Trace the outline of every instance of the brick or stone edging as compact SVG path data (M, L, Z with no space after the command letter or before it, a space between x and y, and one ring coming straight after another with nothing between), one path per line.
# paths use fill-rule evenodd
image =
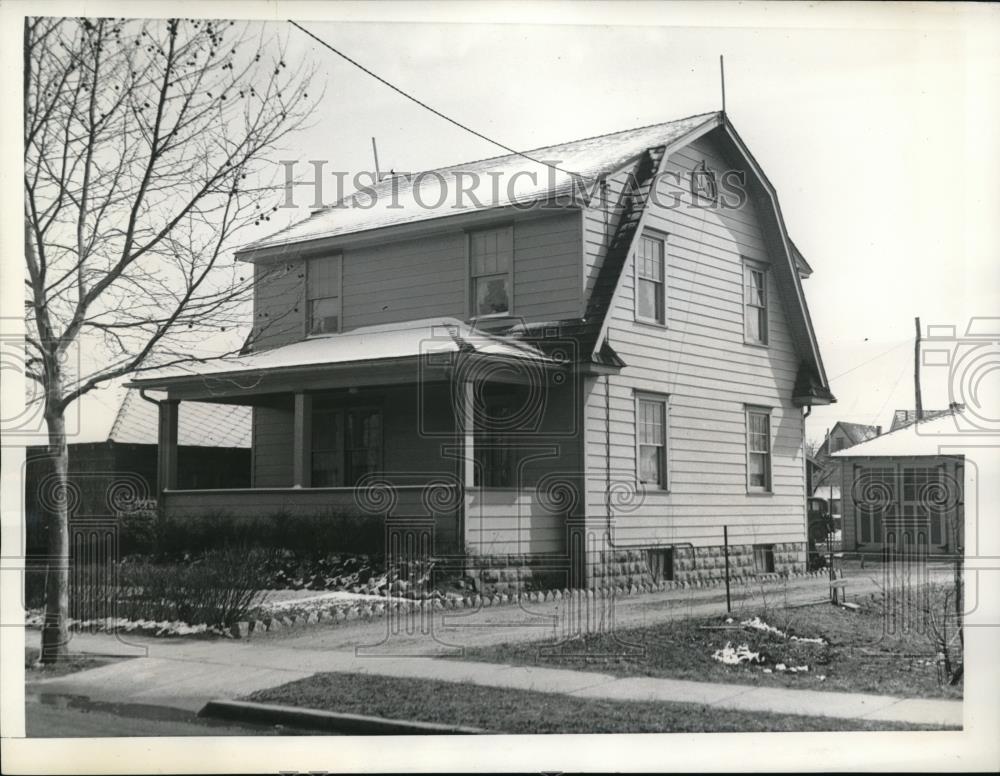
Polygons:
M393 719L272 704L227 700L214 700L208 702L199 712L199 716L246 722L283 725L335 732L362 734L417 735L443 734L458 735L482 734L488 731L472 727Z
M384 601L332 602L326 607L299 611L293 606L269 612L261 612L257 619L235 623L231 628L221 633L224 637L240 639L249 637L254 633L271 632L321 623L334 624L346 621L367 620L383 616L390 611L406 613L428 608L442 610L500 606L519 603L542 603L573 598L580 600L606 599L612 597L647 594L675 589L718 588L724 586L726 580L713 578L705 580L683 581L664 581L660 583L590 589L564 589L485 595L470 593L462 597L390 598ZM730 586L743 586L755 583L771 585L795 579L826 577L829 573L826 568L817 571L792 574L773 574L730 578ZM179 638L194 637L178 634L162 634L155 629L140 628L120 629L137 635L168 636ZM70 630L87 630L73 623ZM87 623L88 627L95 628L95 623ZM209 634L197 634L201 638ZM218 629L209 629L216 634Z
M430 597L422 599L392 598L385 601L331 602L327 607L298 612L293 605L284 610L263 613L259 619L234 624L226 635L231 638L247 638L254 633L271 632L321 623L334 624L347 621L371 619L384 616L388 612L411 612L421 609L449 610L498 606L520 603L542 603L568 599L587 600L655 593L673 589L719 588L724 586L725 579L711 579L690 581L666 581L655 584L611 588L550 590L488 595L473 593L460 597ZM734 578L730 579L730 586L744 586L754 583L773 585L795 579L826 577L829 570L822 570L792 574L772 574Z

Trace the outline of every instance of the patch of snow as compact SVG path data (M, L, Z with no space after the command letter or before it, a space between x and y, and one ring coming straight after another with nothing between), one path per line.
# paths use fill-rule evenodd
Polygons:
M384 595L355 593L344 591L329 591L324 593L307 597L292 598L276 601L266 601L261 608L265 611L281 611L285 609L302 606L309 608L314 606L342 601L353 602L365 601L370 602L409 601L413 600L399 597L388 597Z
M740 645L734 649L729 641L724 648L714 651L712 658L727 665L738 665L749 662L762 663L764 659L759 652L755 652L751 651L746 643Z
M759 616L754 616L753 618L740 622L741 626L757 630L774 634L783 638L804 643L813 643L821 645L827 645L826 641L819 637L802 637L794 635L790 636L783 631L761 620Z

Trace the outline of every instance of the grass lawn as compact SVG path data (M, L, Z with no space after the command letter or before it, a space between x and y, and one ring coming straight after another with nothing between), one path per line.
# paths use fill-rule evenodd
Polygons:
M961 699L962 685L950 686L940 680L931 643L920 633L886 634L880 610L873 606L854 611L822 604L804 607L736 612L727 627L725 615L678 619L651 626L618 631L613 634L593 634L557 645L536 643L503 644L467 650L463 659L501 663L591 670L621 676L648 676L832 691L860 692L911 697ZM711 657L728 643L734 648L744 644L764 657L764 663L727 665ZM825 645L795 641L776 634L740 627L740 622L755 616L791 635L825 638ZM780 662L788 667L808 666L808 672L794 673L775 670Z
M520 734L575 733L734 732L811 731L931 730L940 728L868 721L725 710L688 704L595 700L528 691L426 680L337 673L326 673L251 694L246 700L390 718L477 727L493 733Z
M37 663L40 653L39 648L31 647L25 647L25 677L26 681L56 677L106 665L114 661L112 659L87 656L73 656L67 661L49 665L41 665Z

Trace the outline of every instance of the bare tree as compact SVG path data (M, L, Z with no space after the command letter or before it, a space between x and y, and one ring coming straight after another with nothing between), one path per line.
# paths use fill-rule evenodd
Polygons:
M204 341L228 331L229 347L253 289L253 272L238 268L230 259L237 233L271 218L261 203L267 177L266 153L306 119L317 101L306 93L312 72L286 66L282 45L261 26L226 21L28 18L24 28L26 338L28 373L43 408L55 481L63 496L49 514L45 625L42 634L42 661L53 662L66 654L69 599L66 410L83 395L106 382L137 371L187 361L205 350ZM66 356L72 348L81 353L71 365Z

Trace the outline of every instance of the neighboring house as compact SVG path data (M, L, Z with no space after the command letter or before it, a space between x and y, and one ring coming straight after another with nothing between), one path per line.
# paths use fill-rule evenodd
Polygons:
M113 519L124 510L154 507L157 494L157 468L158 410L155 404L145 400L133 389L125 392L110 428L83 441L73 441L68 445L71 516L89 519ZM204 488L249 487L251 464L251 409L236 405L192 403L185 406L178 423L179 486ZM50 473L47 449L42 445L27 448L25 471L25 505L29 529L29 542L36 548L44 545L44 538L38 530L43 505L52 497L54 481Z
M954 409L927 420L912 423L833 455L834 459L842 463L842 488L847 497L843 501L843 550L861 553L890 554L904 552L936 554L957 552L964 544L965 455L954 442L963 441L956 431ZM974 438L963 440L971 445L980 440Z
M800 570L805 562L804 408L833 402L800 281L812 271L788 237L774 189L724 114L711 113L588 139L439 170L410 181L393 178L353 202L328 208L240 251L236 257L253 265L258 277L252 353L137 377L132 384L168 393L161 407L162 504L176 520L211 512L373 515L425 522L437 556L476 568L547 564L567 575L565 584L595 586L648 578L701 578L722 575L723 528L728 527L732 559L741 573ZM211 492L182 488L174 464L178 401L233 402L253 407L253 487ZM746 202L733 195L733 174L745 176ZM473 195L456 204L451 177ZM531 160L556 161L556 170Z
M838 421L830 431L817 453L819 457L824 457L856 445L880 435L883 427Z

